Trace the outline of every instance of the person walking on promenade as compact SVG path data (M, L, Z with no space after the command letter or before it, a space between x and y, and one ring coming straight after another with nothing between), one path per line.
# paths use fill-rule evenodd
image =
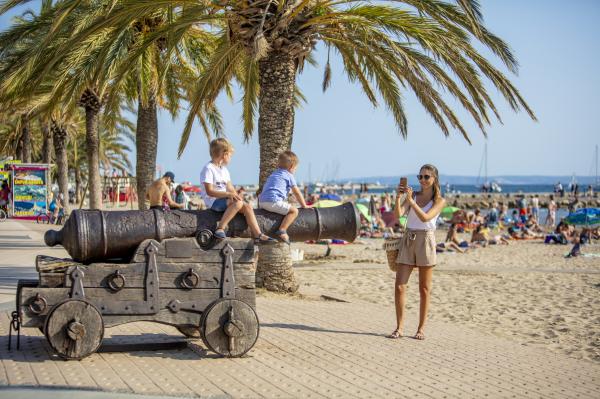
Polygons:
M412 272L416 266L419 270L419 280L420 302L419 325L414 338L420 340L425 339L425 329L431 292L433 268L436 264L436 246L435 237L436 221L445 205L445 201L441 195L438 170L434 165L426 164L421 167L418 177L421 190L413 195L413 188L398 185L395 212L397 218L407 213L407 229L399 256L396 262L399 266L396 274L395 289L396 329L387 337L395 339L403 336L404 310L406 298L407 283ZM401 199L406 192L405 200L401 204Z
M172 199L171 192L171 186L174 181L175 177L172 172L166 172L161 178L153 182L148 189L146 196L150 203L150 209L157 209L161 210L168 206L170 208L175 208L179 209L183 208L183 204L179 204Z
M549 198L548 207L548 211L544 225L552 227L553 229L556 222L556 214L557 206L554 200L554 196L550 194Z
M539 204L539 198L538 194L535 194L532 198L531 200L532 214L537 223L538 221L539 223L539 209L540 211Z

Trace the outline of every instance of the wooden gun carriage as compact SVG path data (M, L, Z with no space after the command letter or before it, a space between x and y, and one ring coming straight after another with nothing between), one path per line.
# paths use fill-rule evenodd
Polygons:
M152 321L175 326L187 337L201 337L208 348L221 355L231 357L241 356L253 347L259 335L259 322L255 310L255 272L258 252L252 239L230 239L218 241L212 246L201 245L195 238L169 238L159 242L153 239L146 239L139 245L128 263L97 263L85 264L71 260L40 256L36 260L36 268L39 273L39 280L20 280L17 289L17 311L12 314L18 326L39 328L57 354L66 359L80 359L97 351L103 339L104 328L137 321Z

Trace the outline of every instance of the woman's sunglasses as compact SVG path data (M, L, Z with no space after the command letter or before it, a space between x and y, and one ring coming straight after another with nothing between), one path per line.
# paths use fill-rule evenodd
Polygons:
M428 175L424 175L418 174L420 175L417 175L418 180L426 180L426 181L430 179L433 176Z

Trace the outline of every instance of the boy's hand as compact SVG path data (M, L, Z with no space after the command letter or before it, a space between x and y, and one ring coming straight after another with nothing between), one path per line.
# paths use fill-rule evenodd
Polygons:
M242 201L242 199L240 195L238 193L234 192L230 192L228 197L232 200L237 202L238 201Z

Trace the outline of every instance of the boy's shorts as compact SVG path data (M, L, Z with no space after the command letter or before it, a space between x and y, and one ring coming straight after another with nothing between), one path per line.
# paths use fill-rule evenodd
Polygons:
M228 207L226 198L217 198L213 203L210 209L217 212L224 212L227 208Z
M259 204L259 208L262 209L275 213L283 215L287 215L289 213L291 206L288 202L284 201L270 202L264 202L260 201Z

